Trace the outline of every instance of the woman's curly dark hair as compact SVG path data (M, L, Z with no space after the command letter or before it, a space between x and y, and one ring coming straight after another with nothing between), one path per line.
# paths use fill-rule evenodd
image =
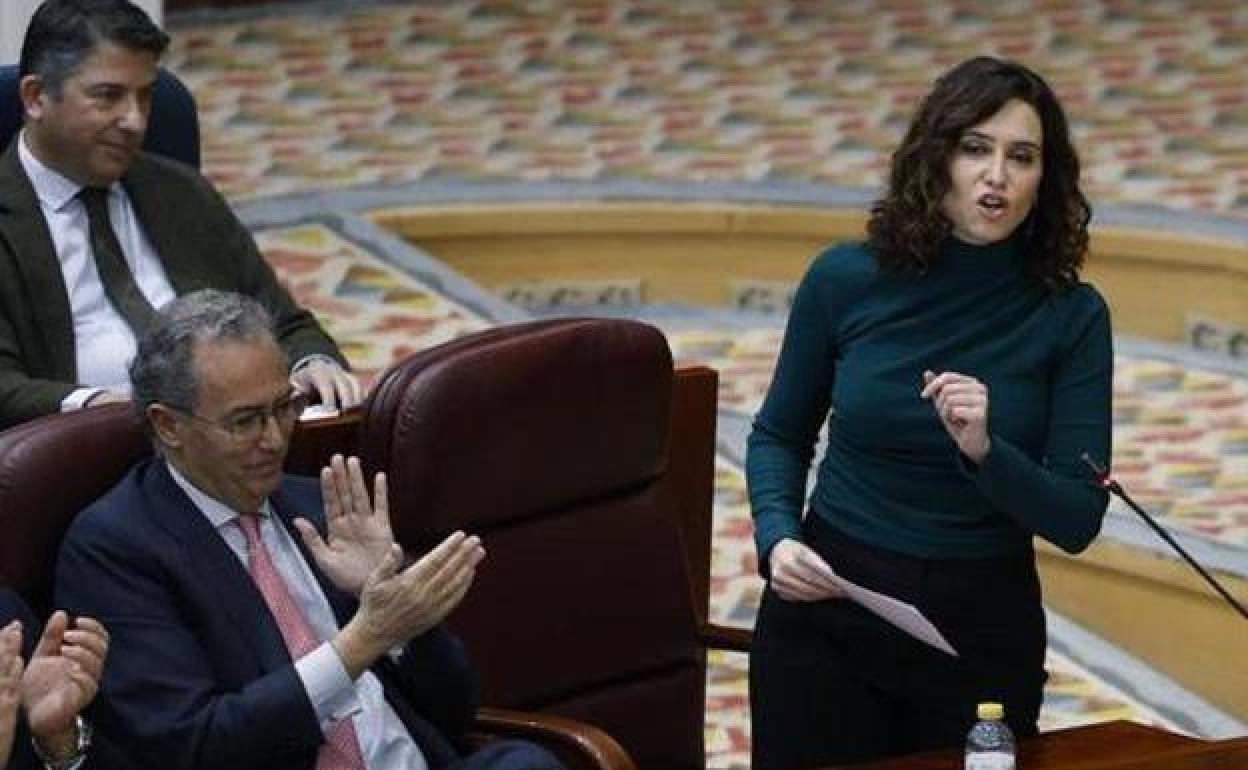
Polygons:
M952 224L942 211L942 203L950 186L949 163L964 132L995 115L1008 101L1016 99L1031 105L1039 115L1043 130L1042 175L1034 209L1019 227L1026 233L1021 245L1028 271L1051 289L1074 285L1088 247L1087 227L1092 211L1079 186L1080 166L1063 109L1049 86L1034 72L1020 64L989 57L976 57L963 62L937 79L892 158L887 194L872 205L867 226L868 244L882 270L894 273L923 273L932 262L943 240L951 234Z

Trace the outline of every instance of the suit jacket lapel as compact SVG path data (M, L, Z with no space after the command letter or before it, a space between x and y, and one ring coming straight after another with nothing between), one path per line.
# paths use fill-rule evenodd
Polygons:
M23 294L28 298L36 329L42 334L49 357L46 370L55 378L63 378L72 382L77 380L74 347L74 332L68 294L54 246L33 187L22 166L18 154L19 133L10 143L0 160L0 237L8 241L15 263L15 273L24 284ZM32 365L33 370L40 371L40 367Z
M183 563L201 576L201 583L215 587L220 600L220 605L250 649L256 654L261 669L266 672L290 664L291 660L280 632L265 601L242 563L211 524L170 476L164 461L154 458L151 482L156 504L153 508L153 520L170 533L181 543Z

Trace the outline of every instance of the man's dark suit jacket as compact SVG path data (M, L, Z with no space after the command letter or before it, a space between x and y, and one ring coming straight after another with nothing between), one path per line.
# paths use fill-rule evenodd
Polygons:
M256 299L275 316L278 339L292 363L313 352L328 355L346 365L337 347L310 313L298 307L259 253L252 238L214 188L191 167L151 154L141 153L121 181L175 292L179 295L206 288L235 291ZM32 185L19 161L17 136L0 158L0 428L60 410L61 401L77 386L73 319L58 257Z
M7 588L0 590L0 629L14 620L21 620L23 627L23 659L28 662L42 631L42 625L35 617L28 606L17 593ZM105 737L101 736L94 741L80 770L132 770L132 766L118 749ZM25 720L19 715L19 726L6 770L44 770L44 765L34 753L29 732L25 726ZM92 712L86 716L90 722L97 717Z
M270 612L242 563L170 476L163 459L149 459L138 464L117 486L76 518L63 541L57 568L56 599L58 605L99 619L111 632L111 648L100 691L109 708L98 724L146 766L183 770L312 770L323 732ZM409 642L397 662L385 657L373 667L390 702L433 768L441 767L456 757L450 741L464 735L476 711L477 685L459 642L440 627ZM292 517L302 516L324 527L319 488L313 480L289 477L270 500L290 533ZM332 587L304 552L341 625L354 613L353 601Z

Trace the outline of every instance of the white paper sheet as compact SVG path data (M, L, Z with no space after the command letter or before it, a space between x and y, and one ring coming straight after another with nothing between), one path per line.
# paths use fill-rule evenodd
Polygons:
M958 657L958 653L933 624L914 606L882 593L871 590L847 580L834 572L823 560L816 557L812 565L824 579L839 587L847 597L901 630L923 642L954 657Z
M914 606L884 594L870 590L844 579L840 579L846 594L849 598L888 622L917 639L956 658L958 653L933 624Z

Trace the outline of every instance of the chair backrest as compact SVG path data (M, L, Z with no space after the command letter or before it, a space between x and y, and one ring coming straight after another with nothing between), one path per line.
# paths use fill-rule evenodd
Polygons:
M62 536L75 515L113 486L134 463L151 452L151 445L126 405L110 405L42 417L0 432L0 586L13 587L41 617L48 613L52 587L52 573ZM341 418L298 425L287 461L288 472L314 475L333 451L354 452L358 412Z
M39 418L13 427L0 434L0 550L0 584L19 591L39 616L47 615L52 588L52 570L63 533L77 513L113 486L136 461L150 452L150 445L124 405L112 405Z
M199 124L195 100L185 85L178 77L168 70L160 68L153 88L151 114L143 145L145 150L177 160L198 169L201 161ZM0 66L0 150L6 147L22 126L23 110L19 93L18 65Z
M673 500L667 453L673 381L671 356L663 336L652 327L627 320L571 319L498 327L415 355L384 374L366 405L360 431L360 453L367 467L389 471L392 518L403 545L422 550L457 528L481 534L488 552L473 588L449 621L468 646L483 681L485 704L560 714L604 728L626 748L642 769L702 768L705 667L679 513Z

